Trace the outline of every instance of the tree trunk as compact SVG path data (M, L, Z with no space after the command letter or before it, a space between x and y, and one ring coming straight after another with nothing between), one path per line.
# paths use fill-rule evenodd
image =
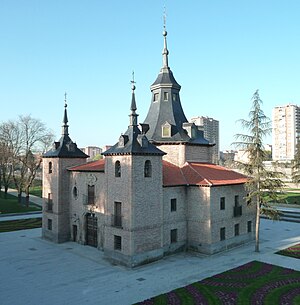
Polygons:
M22 192L18 191L18 203L21 204L22 202L21 203L22 199Z
M4 198L7 199L8 187L8 185L5 185L4 188Z
M260 219L260 204L258 199L257 201L257 205L256 218L255 235L255 252L259 252L259 235Z
M26 207L29 207L29 187L26 187Z

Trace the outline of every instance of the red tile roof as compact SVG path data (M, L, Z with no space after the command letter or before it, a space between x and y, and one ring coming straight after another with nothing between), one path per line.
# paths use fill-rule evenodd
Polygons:
M163 186L188 185L215 186L238 184L246 183L247 177L241 174L234 171L215 164L206 163L190 162L186 162L183 167L180 168L168 162L163 161Z
M206 186L216 186L237 184L241 184L247 182L247 177L241 174L234 171L215 164L206 163L190 162L186 162L183 167L179 167L169 162L163 160L163 185L166 186L197 185ZM105 165L105 161L106 160L102 159L97 161L87 163L69 168L70 171L81 171L79 172L91 171L104 172Z
M86 163L81 165L72 167L67 170L74 171L89 171L104 172L105 164L105 160L103 159L102 159L95 161Z

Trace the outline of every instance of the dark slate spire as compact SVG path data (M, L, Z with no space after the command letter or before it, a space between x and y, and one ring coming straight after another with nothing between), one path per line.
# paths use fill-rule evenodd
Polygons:
M147 138L154 143L187 143L208 144L208 142L198 130L195 125L190 126L182 108L179 94L181 87L175 79L168 63L168 58L169 52L167 46L167 36L165 16L164 17L164 28L163 32L164 46L162 54L163 58L163 65L155 82L151 85L152 99L148 113L144 123L149 125L149 130L147 133Z
M130 125L132 126L136 126L138 125L137 120L138 114L136 114L137 106L136 108L135 93L135 89L136 89L135 85L134 76L134 72L132 73L133 77L133 80L131 81L132 85L132 98L130 110L131 110L130 119Z
M65 92L65 100L63 121L62 130L62 135L59 141L53 143L53 145L52 149L47 152L42 156L45 158L86 158L89 156L84 153L78 148L77 149L77 144L73 142L69 136L68 127L70 126L66 123L68 123L67 110L67 102L66 98L67 94Z
M141 124L142 132L138 126L138 119L137 121L138 114L136 113L137 107L136 108L135 91L136 87L135 86L134 77L131 83L132 83L132 97L130 111L131 109L130 120L130 124L126 132L119 137L119 142L103 153L104 156L111 155L164 155L165 153L160 150L155 146L149 142L145 134L148 130L148 125L144 124Z
M63 122L62 131L62 135L66 135L70 134L68 132L68 128L69 126L67 125L68 121L67 112L67 93L65 93L65 98L64 102L65 102L64 108L65 106L64 113Z

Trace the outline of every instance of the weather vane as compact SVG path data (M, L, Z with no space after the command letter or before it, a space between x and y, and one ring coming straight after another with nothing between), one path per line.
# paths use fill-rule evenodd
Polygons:
M136 83L134 79L134 71L132 71L132 78L131 82L132 86L132 90L135 90L136 86L135 88L135 83Z
M67 95L66 91L64 95L65 97L64 101L65 103L65 107L67 107Z
M167 18L166 10L166 6L164 6L163 20L164 26L164 30L166 30L166 16Z

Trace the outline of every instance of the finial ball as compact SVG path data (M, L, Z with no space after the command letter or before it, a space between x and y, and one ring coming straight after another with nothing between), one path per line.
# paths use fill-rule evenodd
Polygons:
M164 30L163 32L163 36L167 36L167 31Z
M133 91L137 88L136 87L133 83L132 85L132 89Z

